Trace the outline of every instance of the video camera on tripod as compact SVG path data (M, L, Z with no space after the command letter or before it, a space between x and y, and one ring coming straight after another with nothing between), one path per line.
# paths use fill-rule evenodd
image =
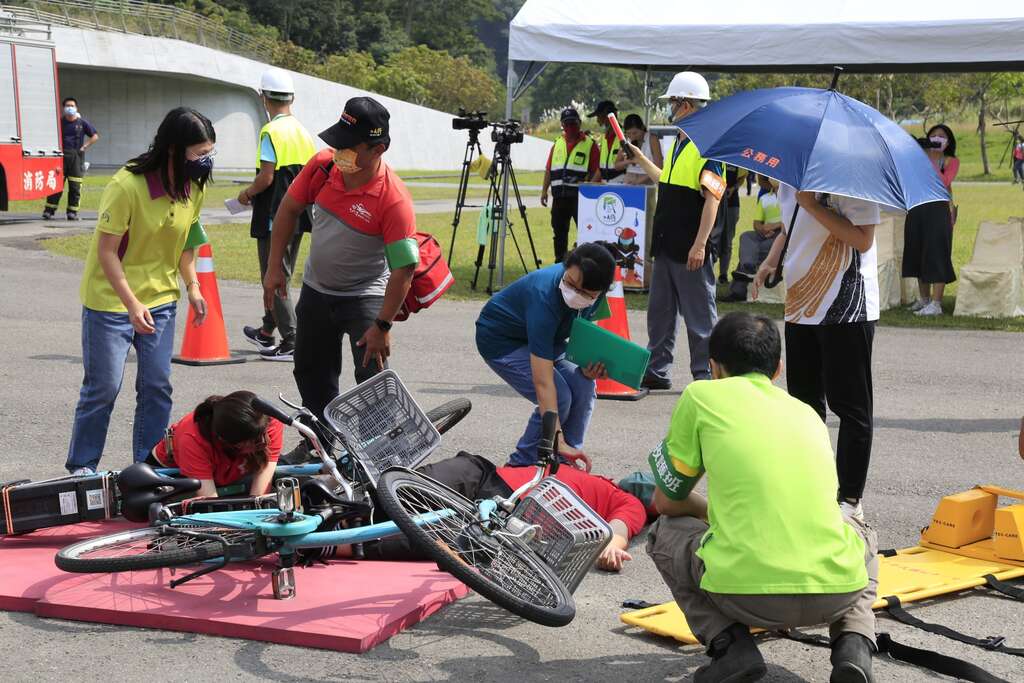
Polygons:
M520 194L510 156L511 145L524 142L524 129L521 122L514 119L492 122L487 121L486 112L474 111L468 112L461 107L451 123L454 130L468 130L469 136L463 162L452 227L452 238L447 261L452 265L456 233L465 203L470 171L486 166L487 171L481 170L481 176L490 181L486 203L479 207L486 213L489 224L487 243L480 242L475 265L476 269L471 287L475 289L487 244L490 250L488 261L489 276L487 290L489 294L494 292L493 280L495 268L499 271L498 288L503 284L504 242L506 234L511 236L526 273L528 269L506 209L510 188L514 194L530 246L535 266L539 268L540 264L531 235L525 207ZM480 147L479 132L488 126L492 128L491 139L494 144L494 162L486 160ZM474 153L479 157L473 161Z

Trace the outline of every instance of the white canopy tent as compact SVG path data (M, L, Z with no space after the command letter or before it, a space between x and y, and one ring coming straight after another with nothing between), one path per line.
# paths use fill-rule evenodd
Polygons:
M761 0L735 0L727 5L673 0L632 0L626 4L608 0L528 0L510 24L507 115L511 116L511 105L547 62L594 63L660 70L795 72L829 71L836 64L851 72L1003 71L1024 69L1024 11L1019 0L986 0L972 3L947 0L784 0L768 3Z

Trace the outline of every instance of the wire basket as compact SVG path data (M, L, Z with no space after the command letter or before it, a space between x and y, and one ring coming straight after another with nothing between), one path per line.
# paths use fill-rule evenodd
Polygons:
M386 370L365 381L331 401L324 410L325 418L333 429L342 435L349 453L359 461L373 485L382 473L392 467L414 468L428 456L440 443L440 435L393 370Z
M512 515L528 524L540 526L540 530L530 544L532 549L553 569L569 589L574 592L592 565L611 539L612 533L610 525L593 511L577 494L564 483L552 477L546 477L521 500Z

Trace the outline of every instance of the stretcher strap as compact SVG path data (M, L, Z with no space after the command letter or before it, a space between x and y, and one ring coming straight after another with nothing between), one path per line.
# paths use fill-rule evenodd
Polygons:
M892 617L903 624L952 639L962 643L978 647L991 651L1017 656L1024 657L1024 648L1011 648L1005 646L1005 638L1001 636L991 636L981 639L968 635L943 625L926 622L915 617L902 608L900 598L893 596L884 598L888 604L884 609Z
M995 578L993 574L987 574L982 578L985 578L988 587L1008 597L1024 602L1024 589L1013 586L1008 583Z
M1010 683L1004 679L997 677L978 666L969 662L933 651L915 648L893 641L888 633L879 633L876 637L876 646L879 654L885 654L894 659L938 673L974 683ZM794 630L778 631L782 637L805 644L827 648L831 647L830 638L821 635L804 633Z
M937 652L912 647L893 641L888 633L879 633L876 638L876 643L879 653L887 654L894 659L958 679L978 683L1010 683L990 673L978 666L967 661L941 654Z

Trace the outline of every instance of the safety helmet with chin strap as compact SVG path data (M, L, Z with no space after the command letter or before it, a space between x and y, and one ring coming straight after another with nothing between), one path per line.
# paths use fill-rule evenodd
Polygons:
M679 98L706 101L710 100L710 90L706 79L698 73L690 71L676 73L672 79L666 91L659 99Z
M263 73L260 82L260 91L262 95L272 100L288 102L292 101L294 97L294 84L291 75L285 70L278 68L270 68Z

